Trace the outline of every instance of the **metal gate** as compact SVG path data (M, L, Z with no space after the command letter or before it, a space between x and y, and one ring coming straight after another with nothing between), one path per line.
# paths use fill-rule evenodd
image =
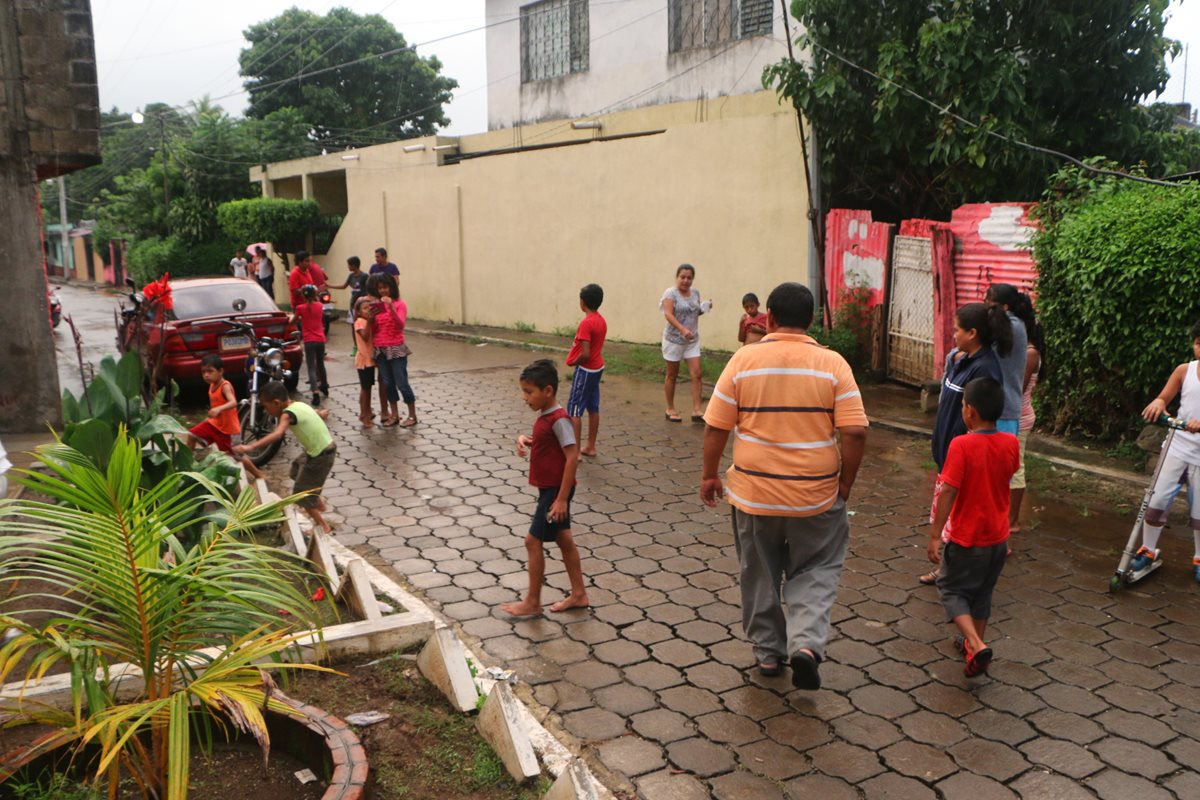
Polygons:
M934 328L932 246L932 239L897 235L894 240L891 275L892 279L888 325L888 376L895 380L915 385L922 385L932 380L934 375Z

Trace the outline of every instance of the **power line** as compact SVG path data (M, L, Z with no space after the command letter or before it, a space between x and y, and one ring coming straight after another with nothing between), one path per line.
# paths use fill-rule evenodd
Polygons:
M989 129L950 110L949 106L943 106L911 89L856 63L810 38L810 44L850 67L888 84L937 110L962 124L1008 144L1066 161L1091 173L1159 186L1178 188L1182 184L1149 178L1094 166L1063 152L1049 148L1036 145Z

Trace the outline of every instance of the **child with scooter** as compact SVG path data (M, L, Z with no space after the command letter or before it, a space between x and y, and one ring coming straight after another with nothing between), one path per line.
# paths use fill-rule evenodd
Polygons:
M1200 500L1196 495L1196 488L1200 481L1200 321L1190 330L1194 360L1177 366L1156 398L1145 407L1141 415L1147 422L1158 422L1166 413L1167 407L1179 394L1180 400L1177 416L1186 426L1171 431L1162 451L1148 503L1144 504L1144 516L1142 520L1142 544L1127 566L1126 581L1133 584L1161 566L1158 544L1173 501L1185 482L1187 487L1191 527L1194 539L1193 576L1200 583Z

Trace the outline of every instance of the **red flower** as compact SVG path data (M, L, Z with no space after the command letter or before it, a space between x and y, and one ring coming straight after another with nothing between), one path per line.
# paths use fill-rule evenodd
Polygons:
M312 594L311 599L315 602L319 602L325 599L326 595L324 587L318 587L316 591Z
M171 310L173 307L173 299L169 282L169 272L157 280L143 286L142 294L146 301L160 305L165 310Z

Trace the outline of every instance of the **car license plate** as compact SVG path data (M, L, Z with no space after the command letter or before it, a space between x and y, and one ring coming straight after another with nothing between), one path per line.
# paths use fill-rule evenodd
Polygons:
M250 338L245 335L229 335L220 337L220 348L223 350L242 350L250 348L251 344Z

